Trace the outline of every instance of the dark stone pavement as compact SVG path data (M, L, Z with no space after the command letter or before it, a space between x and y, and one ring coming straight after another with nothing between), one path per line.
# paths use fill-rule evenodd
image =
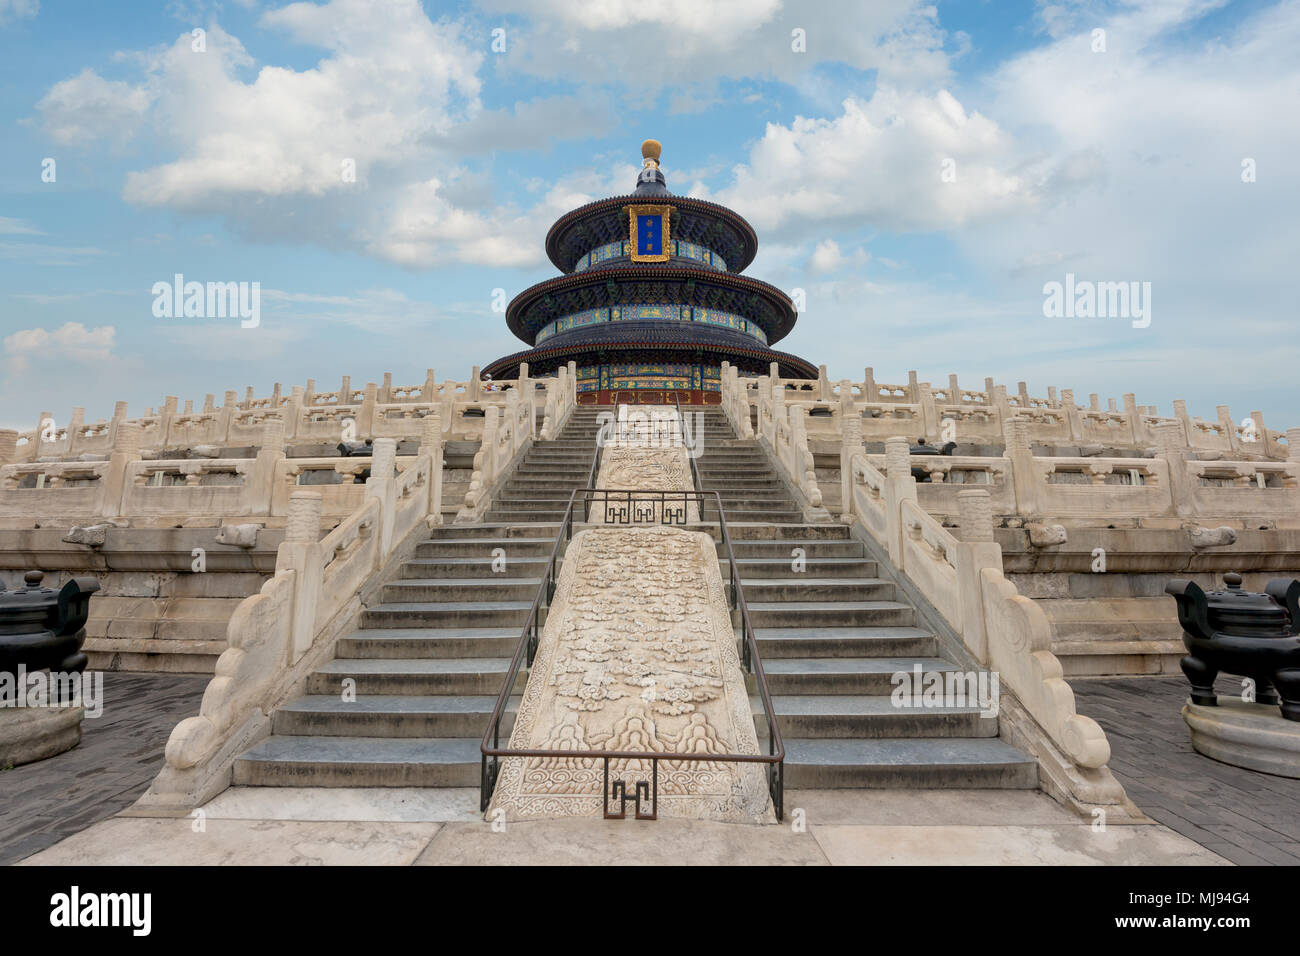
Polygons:
M184 717L197 714L209 677L165 674L133 674L105 672L103 715L82 722L82 742L73 749L49 759L0 771L0 866L14 863L125 809L145 791L161 767L165 745L172 729Z
M1274 776L1219 763L1194 751L1180 711L1188 695L1188 684L1181 676L1071 681L1078 711L1096 719L1108 735L1113 753L1109 767L1125 787L1129 796L1148 816L1231 861L1241 865L1300 865L1300 780ZM1222 676L1215 687L1221 695L1241 694L1239 680Z
M1111 768L1135 802L1147 815L1233 862L1245 865L1300 865L1300 781L1227 766L1192 751L1180 711L1188 690L1182 677L1073 680L1078 710L1096 719L1107 732L1112 746ZM126 808L144 792L161 767L166 740L177 722L198 712L208 677L130 674L106 672L104 716L83 722L83 742L72 750L48 760L0 772L0 865L14 863ZM1233 678L1221 678L1217 689L1225 695L1240 692Z

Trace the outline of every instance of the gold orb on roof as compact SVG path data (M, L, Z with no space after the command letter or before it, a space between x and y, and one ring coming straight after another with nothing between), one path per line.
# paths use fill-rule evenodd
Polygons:
M662 148L659 141L652 139L646 139L642 145L642 154L645 166L658 166Z

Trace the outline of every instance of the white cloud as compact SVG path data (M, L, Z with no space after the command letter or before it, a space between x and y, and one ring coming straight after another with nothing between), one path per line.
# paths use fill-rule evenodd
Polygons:
M840 291L813 298L799 328L782 347L798 352L801 342L835 342L838 360L875 360L882 378L927 355L1008 381L1037 375L1040 381L1116 396L1139 389L1142 404L1188 397L1210 416L1217 401L1244 408L1287 409L1291 419L1269 423L1278 428L1295 422L1294 372L1300 348L1283 330L1294 318L1293 264L1300 256L1293 211L1300 208L1300 183L1289 171L1300 150L1300 127L1289 121L1300 80L1300 3L1288 0L1208 33L1192 26L1215 3L1191 2L1126 7L1107 16L1082 15L1077 31L1010 59L975 90L960 91L961 101L892 93L895 109L851 100L836 118L770 126L719 198L733 202L777 244L829 234L842 246L872 229L943 232L958 277L944 277L933 263L927 288L894 284L835 285ZM1152 326L1135 330L1126 322L1046 321L1041 314L1043 282L1063 279L1067 270L1083 280L1152 282ZM956 156L957 183L938 183L934 156ZM937 295L949 302L934 309L948 319L930 331L922 319ZM1091 28L1106 29L1107 53L1092 53ZM1256 160L1258 181L1243 183L1241 162Z
M0 217L0 235L44 235L41 231L36 229L24 221L19 219L7 217Z
M4 352L13 372L24 371L34 358L82 361L104 360L110 357L115 339L115 329L112 325L89 329L79 322L69 322L56 329L33 328L16 331L3 339Z
M89 67L79 74L55 84L37 105L46 133L56 142L63 145L86 146L103 137L122 143L139 128L154 98L152 90L144 86L134 86L126 82L106 80Z
M872 258L866 250L858 249L847 255L842 252L838 243L829 238L818 242L807 262L807 268L815 274L827 274L839 271L847 267L862 267Z
M969 112L945 89L929 95L880 87L868 101L850 97L843 102L841 115L833 119L797 118L788 126L770 123L729 186L715 197L746 215L759 229L784 230L787 236L824 232L826 225L870 225L893 231L950 229L979 219L1031 208L1037 203L1038 176L1015 170L1013 142L995 122L978 112ZM943 174L952 169L951 182Z
M677 100L679 109L707 95L707 89L716 79L758 76L794 82L819 63L840 62L862 70L877 70L889 83L919 78L942 79L949 70L935 6L922 0L820 0L816 4L784 0L661 0L651 3L635 0L484 0L487 10L527 17L528 28L508 34L506 64L518 70L550 78L605 83L615 79L638 91L649 94L670 86L687 87L691 97ZM803 31L804 52L793 50L794 30Z
M104 255L104 250L94 247L59 246L54 244L26 242L0 242L0 259L14 259L34 262L41 265L53 265L66 266L83 264L86 258Z
M237 197L320 196L364 190L372 176L414 160L429 161L435 157L426 143L478 111L480 53L467 47L457 24L430 22L414 0L374 3L363 0L335 0L322 6L299 2L263 15L263 25L286 32L292 40L330 51L314 68L299 71L265 65L249 83L239 76L254 64L238 40L215 25L208 29L206 53L193 53L187 34L153 60L150 82L158 88L157 128L182 155L176 161L129 175L124 192L128 201L187 209L228 208ZM357 183L346 182L343 174L345 160L355 164Z
M261 25L326 52L313 68L298 70L266 65L249 75L256 65L239 40L214 23L207 28L206 51L195 53L187 32L169 46L139 56L147 75L139 84L110 83L90 71L56 85L41 103L47 130L60 141L77 142L138 127L137 114L145 111L157 137L176 154L175 160L127 174L122 195L131 203L225 217L237 231L251 238L350 243L397 264L420 268L461 263L531 265L544 261L539 243L522 241L536 231L516 213L493 208L490 181L462 165L461 159L503 147L537 149L557 136L594 135L606 128L614 108L601 97L552 96L519 103L509 110L484 110L479 99L484 49L458 20L431 21L416 0L332 0L322 4L299 2L263 14Z
M0 26L6 25L9 21L35 17L40 8L39 0L0 0Z

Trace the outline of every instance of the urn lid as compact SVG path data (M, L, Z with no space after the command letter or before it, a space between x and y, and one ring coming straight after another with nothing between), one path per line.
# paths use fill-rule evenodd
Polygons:
M1288 622L1287 610L1267 594L1242 590L1242 576L1234 571L1224 574L1225 589L1206 592L1208 621L1212 629L1226 634L1251 635L1284 633Z
M19 614L36 609L43 610L57 606L59 592L54 589L40 586L44 576L43 571L33 570L24 574L25 588L9 591L0 583L0 616L8 614Z

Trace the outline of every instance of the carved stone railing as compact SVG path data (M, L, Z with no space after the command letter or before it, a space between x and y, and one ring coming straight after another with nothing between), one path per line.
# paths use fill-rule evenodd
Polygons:
M278 384L271 396L255 398L250 388L242 401L234 390L226 391L223 405L217 406L210 394L197 412L190 401L179 411L177 398L168 396L156 414L152 408L143 416L128 419L126 402L116 402L113 419L86 424L82 408L75 408L66 423L57 422L49 412L42 412L36 429L20 432L0 432L0 465L110 455L118 429L127 421L139 427L140 446L163 458L170 452L201 447L238 448L258 445L262 434L271 421L281 421L286 443L298 445L391 437L400 440L418 440L423 432L422 421L436 406L448 441L480 439L487 407L502 408L510 392L536 407L555 398L557 413L552 425L560 428L573 404L573 371L566 380L530 378L524 365L518 380L481 383L476 368L470 381L434 383L432 369L423 386L394 386L387 372L382 385L371 382L361 389L353 389L347 379L337 391L317 392L313 381L283 394Z
M260 440L261 449L253 459L142 459L130 440L140 432L132 422L118 433L123 442L107 461L25 464L0 466L0 519L12 525L16 522L96 523L100 519L125 519L144 524L183 517L192 520L243 518L286 518L291 495L302 486L312 487L321 495L323 515L333 519L352 514L364 498L364 480L372 466L369 457L286 458L280 432L273 421ZM438 431L439 471L435 481L441 501L442 440L439 410L435 407L419 421L424 429L419 448L432 447L430 431Z
M1073 694L1051 649L1051 629L1043 610L1026 598L1002 575L1002 552L994 540L988 489L974 488L959 491L960 539L945 528L918 503L908 439L894 436L886 444L886 468L883 473L870 462L861 446L842 449L842 473L850 477L843 520L861 528L946 622L978 665L997 671L1005 702L999 718L1002 734L1037 757L1045 790L1081 812L1107 806L1129 813L1125 792L1106 767L1111 752L1103 731L1093 720L1076 712Z
M1009 457L917 456L910 456L910 468L926 473L927 481L917 482L918 500L927 513L949 517L959 514L959 493L973 487L987 489L994 516L1016 516L1029 521L1058 521L1079 525L1112 523L1117 519L1160 519L1249 524L1256 520L1300 519L1300 467L1289 463L1145 459L1013 456ZM884 455L867 455L873 467L883 468ZM841 473L843 504L851 476Z
M1082 524L1107 523L1116 519L1246 523L1300 519L1300 457L1286 461L1191 460L1179 422L1162 420L1152 426L1155 457L1035 456L1032 451L1035 412L1006 419L1000 440L1006 451L1002 456L912 456L910 466L930 478L918 485L919 502L929 513L956 516L958 493L971 485L987 487L995 516L1017 516L1027 522L1062 521ZM896 402L886 418L874 419L861 415L854 391L841 382L839 403L790 404L785 388L769 385L775 378L745 379L724 375L722 407L739 434L751 407L758 409L760 437L788 482L808 493L817 479L807 474L807 458L794 453L796 425L781 422L817 423L819 450L824 454L828 443L850 448L869 440L880 440L880 427L896 427L901 432L918 421L912 414L919 406ZM847 508L851 474L841 466L841 506ZM807 407L827 409L832 414L804 417L797 411ZM1300 456L1300 429L1291 429L1291 445ZM975 406L961 410L965 415L982 414ZM878 468L882 456L868 456Z
M557 378L550 382L545 394L544 419L539 435L542 440L552 440L558 437L568 422L576 405L576 363L572 362L558 370ZM523 364L520 373L521 379L526 377L527 365Z
M751 404L747 397L746 390L740 383L737 369L728 362L723 362L721 372L721 408L739 439L751 439L755 436L751 414Z
M1112 399L1104 409L1095 393L1087 406L1075 405L1073 390L1050 388L1047 398L1031 397L1022 381L1014 395L988 378L982 391L961 388L952 374L946 387L934 387L910 373L908 385L877 383L869 367L862 383L828 380L823 366L817 380L781 379L773 372L766 377L741 379L729 386L724 382L724 395L735 407L728 411L729 420L741 422L779 387L787 406L803 406L810 414L808 429L812 439L836 439L841 429L838 419L848 407L863 418L864 441L881 441L894 434L937 442L955 441L966 444L998 443L1011 420L1024 421L1030 442L1060 445L1101 445L1105 447L1145 449L1155 445L1160 427L1173 424L1178 444L1190 452L1216 453L1239 459L1283 460L1300 458L1300 429L1288 429L1286 433L1266 428L1260 412L1235 422L1227 406L1218 406L1215 422L1189 416L1182 400L1174 401L1174 416L1158 416L1152 407L1138 405L1133 394L1124 395L1122 408Z
M786 387L776 383L765 393L759 390L757 439L773 460L807 519L815 521L830 520L830 515L823 505L823 497L816 477L814 459L808 443L806 409L800 405L786 406ZM721 406L738 435L743 435L749 422L748 415L738 419L732 417L741 414L741 406L737 396L738 383L727 368L722 378L723 392ZM776 366L774 362L770 379L776 382Z
M531 401L512 390L507 393L504 408L491 407L487 409L481 445L473 460L473 470L463 506L456 515L455 523L459 524L479 521L486 512L500 487L532 444L535 419Z
M166 746L166 764L141 802L147 805L191 808L202 804L230 785L234 758L269 733L271 711L300 691L308 673L333 656L336 640L353 629L361 611L363 591L392 572L428 524L440 522L439 483L442 443L437 422L431 423L420 452L401 474L395 473L396 443L391 439L377 439L363 504L323 538L320 533L323 518L320 492L303 488L292 493L285 537L277 552L276 573L257 594L242 601L227 626L228 649L221 654L197 716L184 719L173 731Z

